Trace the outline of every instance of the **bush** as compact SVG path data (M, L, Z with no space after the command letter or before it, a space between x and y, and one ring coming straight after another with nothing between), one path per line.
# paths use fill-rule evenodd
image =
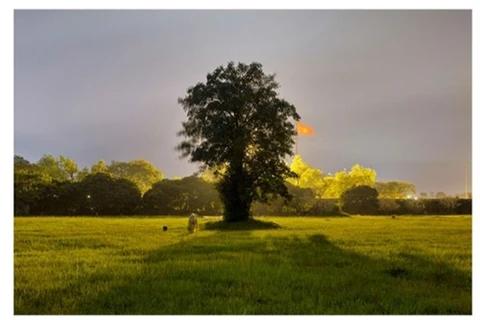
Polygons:
M457 199L459 205L456 208L456 214L464 214L471 215L472 213L472 200L470 199Z
M315 194L313 190L309 188L303 188L287 183L288 192L293 196L291 200L286 202L284 208L287 212L291 212L296 215L303 216L308 215L314 206L315 204Z
M338 204L338 200L336 199L316 199L315 205L313 207L310 211L311 215L318 216L336 216L341 215L341 212Z
M155 215L186 215L192 213L214 215L221 214L222 207L218 193L215 189L214 185L200 178L194 176L190 176L179 180L170 180L166 179L156 183L144 194L142 204L145 213Z
M351 214L376 214L378 210L379 206L378 197L378 191L374 188L367 186L357 186L346 190L341 196L339 200L340 206L344 212Z
M379 199L379 213L381 214L385 214L389 215L392 214L396 214L399 212L400 206L397 202L396 199Z
M411 199L397 199L395 200L399 207L395 213L398 214L411 214L415 215L424 214L426 209L425 203L422 201Z
M141 202L141 192L136 184L123 178L117 179L103 173L97 173L86 177L79 183L80 207L81 211L96 215L131 215L136 213Z

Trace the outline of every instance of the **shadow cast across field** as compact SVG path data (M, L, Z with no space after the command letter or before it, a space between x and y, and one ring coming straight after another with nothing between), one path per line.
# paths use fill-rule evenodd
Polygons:
M395 259L374 258L341 248L320 233L307 236L283 236L266 233L263 237L257 237L249 231L230 232L218 231L205 235L200 232L180 243L149 252L136 264L138 271L127 276L113 270L116 285L106 285L105 290L86 296L81 294L82 282L62 291L64 295L77 298L73 314L106 315L116 314L159 315L244 314L251 315L268 314L287 315L328 314L332 315L387 314L471 314L471 275L451 268L445 264L408 253L401 254ZM85 281L94 283L100 279L93 277Z
M203 227L204 230L215 231L243 231L264 230L268 230L279 229L283 228L278 224L270 221L265 221L253 219L248 221L234 222L228 223L222 220L218 221L211 222L207 222Z

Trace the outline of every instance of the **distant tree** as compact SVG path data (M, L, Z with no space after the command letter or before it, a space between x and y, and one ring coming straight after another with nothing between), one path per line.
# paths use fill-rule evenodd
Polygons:
M90 170L92 174L101 173L110 174L109 169L109 168L106 163L102 158L99 162L93 165Z
M41 191L45 185L50 184L52 180L50 176L43 171L41 169L38 165L31 163L22 157L17 155L14 158L14 215L25 215L32 214L32 208L40 196Z
M18 155L15 155L14 158L14 168L18 170L24 169L28 169L31 165L29 161L22 157Z
M357 186L347 190L341 195L340 200L340 205L343 210L348 213L355 214L374 214L379 210L378 192L376 189L369 186Z
M284 205L287 209L287 211L292 211L299 215L305 215L312 209L315 204L315 193L313 189L309 188L304 188L294 185L290 183L287 183L288 190L292 197L290 200L286 201Z
M14 215L26 215L31 214L31 209L38 199L39 199L41 191L45 186L51 183L51 179L47 176L38 170L30 169L32 170L19 170L14 172Z
M108 173L117 178L126 178L129 174L129 166L127 162L119 161L111 161L111 164L107 166ZM102 158L98 164L101 167L97 170L102 170L104 162Z
M334 177L329 175L324 177L323 180L325 184L325 187L323 192L321 195L322 198L335 198L336 193L337 194L335 178Z
M182 196L182 189L177 180L165 179L154 184L143 196L142 201L143 209L149 214L166 215L178 213L182 211L184 207Z
M217 213L221 209L221 205L219 195L213 184L206 181L198 177L190 176L179 180L179 184L182 189L183 200L185 205L183 208L189 212L206 213L212 212Z
M108 172L117 178L124 178L133 182L137 185L141 192L143 194L152 187L153 184L163 179L163 173L158 170L154 165L149 162L145 160L137 159L139 160L133 160L127 163L125 162L113 161L108 167Z
M408 182L402 181L379 181L375 183L375 187L379 193L379 199L406 199L409 195L416 194L416 188L414 184Z
M82 207L89 208L94 215L127 215L134 214L141 203L141 193L137 186L131 181L121 178L116 178L104 173L97 173L85 177L81 182L81 186L83 202Z
M355 164L355 165L351 167L349 174L350 182L350 188L352 187L361 186L365 186L374 187L375 183L376 173L373 169L361 166L359 164Z
M338 199L345 191L353 187L365 185L372 187L375 185L376 172L372 169L361 166L357 164L352 166L349 173L345 170L335 173L333 179L329 177L324 180L327 186L322 198L334 198Z
M435 196L438 200L439 199L446 198L447 196L444 192L440 191L436 193Z
M200 171L199 177L210 183L218 183L225 174L227 169L227 166L216 167L214 166L204 169L201 173Z
M207 81L189 88L185 97L178 100L187 113L187 121L182 123L183 129L178 133L186 139L176 148L181 152L183 157L188 157L191 162L200 162L203 169L227 166L225 174L218 183L218 188L224 207L224 218L227 222L249 220L252 203L256 201L267 201L270 194L290 198L283 179L296 176L283 160L288 155L293 155L292 149L294 142L293 138L296 134L295 127L290 120L301 120L293 105L278 97L277 90L279 86L273 75L267 75L263 72L261 63L246 64L229 62L226 67L221 66L211 73L207 74Z
M139 188L143 195L146 191L155 183L163 179L163 173L158 170L155 166L146 160L139 159L137 160L133 160L128 163L128 173L125 178L135 183Z
M435 193L434 192L430 192L430 198L435 198Z
M428 198L428 193L426 192L420 192L420 197L423 198Z
M152 188L145 193L143 197L143 204L147 212L154 214L185 214L194 212L201 214L216 214L221 210L221 205L218 193L213 184L205 181L201 178L194 176L190 176L181 179L163 180L154 184Z
M54 180L51 184L45 185L42 187L37 200L32 207L32 210L35 215L80 215L84 213L79 210L82 201L81 196L81 190L78 183L67 180L68 181L58 181Z
M65 175L67 175L69 180L74 181L75 177L78 172L78 166L73 160L62 155L59 156L58 164L60 169L64 174Z
M326 188L326 184L323 178L323 173L320 169L316 169L307 164L301 157L300 155L295 155L290 168L293 172L297 174L298 178L291 178L287 179L288 182L295 186L302 188L309 188L313 190L316 196L320 197L324 192Z
M54 156L50 155L44 155L37 163L37 164L41 171L51 178L52 180L61 181L65 181L69 179L69 176L67 172L60 165L60 161L55 158Z
M127 215L131 215L136 214L141 204L141 192L137 185L133 182L129 180L120 178L115 180L114 195L114 199L111 200L115 203L114 207L113 214Z
M87 167L85 167L77 173L77 181L81 181L87 176L92 173L94 172L90 172L89 168Z

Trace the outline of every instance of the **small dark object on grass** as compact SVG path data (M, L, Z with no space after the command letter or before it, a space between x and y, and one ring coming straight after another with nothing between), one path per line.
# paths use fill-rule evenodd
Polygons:
M396 217L397 216L393 215L392 218L395 219Z
M407 270L402 268L392 268L388 270L385 272L393 277L404 277L409 275L407 274L409 274Z
M163 226L163 231L167 231L168 229L168 227L167 226Z

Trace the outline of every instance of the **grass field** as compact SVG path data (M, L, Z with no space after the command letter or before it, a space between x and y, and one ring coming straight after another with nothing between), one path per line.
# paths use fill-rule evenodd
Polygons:
M402 216L395 219L387 217L316 218L266 218L261 221L277 223L282 228L261 230L202 230L194 234L187 234L187 218L14 218L14 314L184 314L188 315L207 314L348 314L472 314L471 278L471 216L408 217ZM205 226L207 219L199 219L201 226ZM163 224L169 227L167 232L162 231Z

